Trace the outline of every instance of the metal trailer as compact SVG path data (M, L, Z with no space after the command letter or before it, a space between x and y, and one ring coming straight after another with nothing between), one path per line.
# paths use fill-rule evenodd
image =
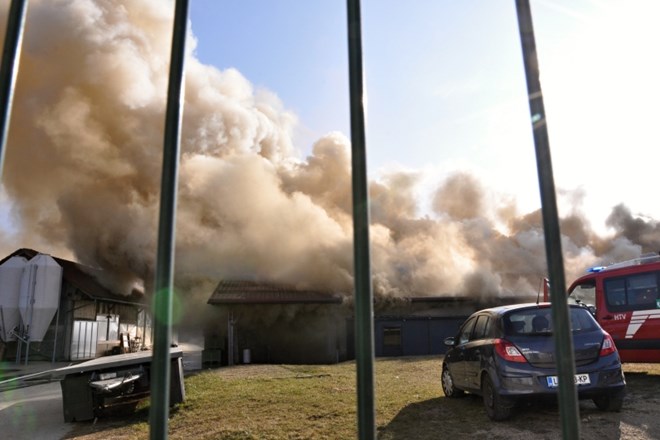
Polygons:
M147 351L103 357L71 366L58 369L57 373L64 376L61 382L64 421L69 422L91 420L100 415L103 409L121 405L131 404L150 396L150 390L152 378L152 351ZM185 398L185 389L182 363L183 351L179 348L171 348L170 353L171 372L170 379L170 406L183 402Z

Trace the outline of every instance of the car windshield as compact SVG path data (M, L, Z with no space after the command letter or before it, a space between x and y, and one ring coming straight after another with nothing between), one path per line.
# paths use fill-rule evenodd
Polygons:
M505 332L506 335L547 335L552 334L552 321L550 308L531 308L513 311L505 315L503 319ZM586 309L570 307L569 312L572 333L579 332L592 331L598 329L598 325Z

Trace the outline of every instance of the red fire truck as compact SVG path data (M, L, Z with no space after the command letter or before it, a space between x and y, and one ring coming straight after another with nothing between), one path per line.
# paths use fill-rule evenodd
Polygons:
M590 308L600 325L613 337L623 362L660 362L660 298L658 294L660 283L660 254L647 254L635 259L601 267L590 268L587 274L574 281L568 289L569 302L581 304ZM547 292L544 296L548 301Z

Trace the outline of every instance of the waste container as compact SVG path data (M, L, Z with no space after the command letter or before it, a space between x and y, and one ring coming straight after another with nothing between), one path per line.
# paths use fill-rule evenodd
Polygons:
M152 352L148 351L102 357L75 365L58 369L58 373L65 375L61 383L64 418L65 422L82 421L94 419L105 408L135 402L150 396L150 387ZM170 392L170 406L185 401L185 390L182 361L183 351L179 348L173 348L170 352L171 359Z

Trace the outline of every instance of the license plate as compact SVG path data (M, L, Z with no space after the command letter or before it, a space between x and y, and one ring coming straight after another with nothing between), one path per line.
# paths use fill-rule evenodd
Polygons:
M590 378L588 374L576 374L574 379L576 385L583 385L590 384ZM558 386L558 376L549 376L545 379L547 379L547 386L553 388Z

